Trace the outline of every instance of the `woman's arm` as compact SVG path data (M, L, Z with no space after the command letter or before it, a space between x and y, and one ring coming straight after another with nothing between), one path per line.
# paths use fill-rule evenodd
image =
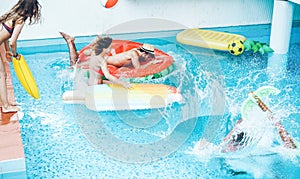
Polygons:
M94 85L100 84L99 83L99 78L100 80L102 79L102 75L101 75L97 72L99 71L101 67L97 59L98 58L94 56L88 61L89 63L89 71L90 75L88 80L88 84L89 86Z
M12 51L14 57L17 57L18 56L17 52L16 48L17 50L17 43L16 43L18 38L25 23L24 21L21 21L21 23L16 23L16 25L15 25L13 33L10 39L10 43L9 44Z
M141 66L139 59L139 56L137 51L136 50L132 50L131 53L131 62L133 66L135 69L139 69Z
M141 69L144 69L153 64L161 63L163 61L161 60L154 59L145 64L140 66Z
M117 78L110 74L108 69L107 67L107 63L103 63L101 66L101 69L104 75L107 79L113 83L119 84L123 86L124 88L128 88L127 89L132 87L133 86L129 83L121 80Z
M102 78L102 75L101 75L94 70L90 68L89 71L90 77L89 75L88 84L90 86L99 84L98 83L100 78Z

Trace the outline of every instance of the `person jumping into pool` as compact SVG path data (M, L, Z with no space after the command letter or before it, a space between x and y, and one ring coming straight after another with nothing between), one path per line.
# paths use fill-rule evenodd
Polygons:
M243 121L243 119L240 119L229 133L224 139L222 143L223 147L222 151L225 152L230 152L235 151L246 146L245 143L250 142L247 140L251 140L247 134L247 133L243 131L239 131L239 126ZM253 96L253 98L257 100L257 104L261 109L263 111L268 113L268 117L274 125L279 134L285 148L295 149L296 147L295 143L291 136L288 133L284 127L280 122L279 119L277 122L275 119L272 112L262 100L252 92L249 93Z
M10 62L12 56L18 59L19 55L17 52L17 40L26 21L29 20L29 25L39 22L41 15L41 11L40 13L41 6L37 0L19 0L17 4L12 7L10 11L0 17L1 26L0 29L0 51L1 55L0 66L0 98L2 106L2 112L6 113L7 112L15 112L19 110L19 107L9 103L8 100L7 94L6 77L6 73L5 64L8 60ZM6 47L5 45L10 38L9 47ZM9 48L10 48L12 52L9 52Z
M239 127L243 121L243 119L239 119L233 128L229 133L224 139L221 145L222 147L222 152L233 152L247 146L247 142L250 142L250 137L249 135L248 137L246 132L240 130ZM268 117L274 125L279 134L285 148L295 149L296 147L295 143L291 136L288 133L284 127L280 122L280 121L275 119L271 111L267 106L268 105L264 104L262 100L252 92L249 93L257 100L257 104L261 109L263 111L268 113Z
M244 148L247 147L248 144L252 142L252 137L247 132L243 131L243 119L239 119L236 123L232 129L223 140L219 146L216 148L221 149L221 152L225 153L230 152L234 152ZM296 144L292 138L288 133L282 124L281 124L279 120L275 120L275 119L270 109L265 105L261 99L257 97L253 92L252 94L257 101L258 105L264 112L268 112L268 117L274 125L279 134L281 139L283 143L283 146L290 149L294 149L297 148ZM197 145L199 148L203 148L207 145L213 145L205 139L201 139Z
M131 84L127 82L121 80L111 75L107 67L107 61L109 52L110 54L112 39L109 37L105 37L103 38L99 36L93 45L90 60L88 61L89 65L89 68L90 76L88 80L88 85L93 85L102 84L103 82L103 75L111 82L113 83L120 84L124 87L127 88L131 88ZM100 69L101 70L103 74L98 73Z
M112 65L117 67L128 66L132 65L133 67L137 69L139 68L143 69L148 67L149 65L159 63L163 61L155 59L154 47L152 45L148 44L143 44L143 46L139 48L134 48L128 51L123 52L118 54L114 54L113 56L109 56L107 59L107 64ZM74 42L75 38L63 32L59 32L65 40L68 46L69 50L70 60L70 64L71 66L75 65L78 61L78 53ZM84 51L84 55L90 56L91 54L91 49L88 49ZM88 63L86 62L80 62L82 63L77 63L78 67L84 66ZM145 62L147 61L149 62L141 66L141 62ZM92 47L95 42L94 40L90 45L91 45Z

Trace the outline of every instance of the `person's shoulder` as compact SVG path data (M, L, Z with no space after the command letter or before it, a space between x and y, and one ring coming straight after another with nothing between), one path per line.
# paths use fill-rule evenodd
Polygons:
M135 52L139 50L137 48L133 48L131 49L130 49L124 52Z
M14 24L21 24L25 23L25 21L23 17L18 17L12 21L14 21Z
M138 48L134 48L130 50L133 55L135 55L139 56L140 53L139 52Z

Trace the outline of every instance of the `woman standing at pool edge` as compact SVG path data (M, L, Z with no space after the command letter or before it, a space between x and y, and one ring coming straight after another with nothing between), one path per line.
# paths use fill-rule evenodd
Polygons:
M29 20L29 25L39 22L41 15L41 11L40 13L41 6L37 0L19 0L17 4L13 6L11 10L7 13L1 16L0 19L1 24L0 31L0 50L1 54L0 69L0 98L2 105L2 112L15 112L19 110L19 107L9 104L7 96L6 76L6 72L4 64L7 58L10 59L12 56L18 59L19 55L17 52L17 40L26 21ZM3 53L9 49L5 49L5 44L10 38L9 46L12 52L13 53L9 52ZM12 60L7 60L10 61Z

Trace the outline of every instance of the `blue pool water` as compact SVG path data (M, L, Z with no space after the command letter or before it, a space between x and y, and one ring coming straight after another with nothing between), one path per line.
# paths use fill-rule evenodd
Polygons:
M20 43L20 52L24 54L40 89L41 99L35 100L29 96L22 88L13 73L13 80L16 99L22 109L20 116L21 129L26 159L27 178L230 178L300 178L299 156L293 156L290 150L279 149L271 154L262 154L258 151L248 155L247 151L238 153L238 155L226 154L220 156L207 153L203 156L194 150L195 143L202 138L208 139L215 145L219 144L234 124L240 117L240 109L242 102L246 99L248 92L262 86L269 85L277 87L282 91L279 95L270 97L267 103L273 112L281 121L294 139L300 141L300 90L299 86L300 78L299 66L300 52L300 32L299 23L295 23L293 30L290 52L287 56L270 56L246 52L240 56L233 56L226 52L215 51L182 45L176 42L175 37L179 31L111 35L116 39L125 39L149 43L171 55L174 59L176 68L174 72L163 78L150 81L148 83L162 83L178 87L185 100L185 104L173 104L164 109L115 112L111 111L98 113L87 109L84 105L64 104L61 99L62 94L73 87L75 74L68 69L69 63L67 49L62 39L48 39L32 41L24 41ZM268 43L270 29L269 25L221 28L215 30L225 31L242 34L248 38ZM79 37L76 41L79 49L88 44L93 37ZM278 137L269 136L269 141L274 141L272 147L279 146ZM260 114L254 114L258 119Z

